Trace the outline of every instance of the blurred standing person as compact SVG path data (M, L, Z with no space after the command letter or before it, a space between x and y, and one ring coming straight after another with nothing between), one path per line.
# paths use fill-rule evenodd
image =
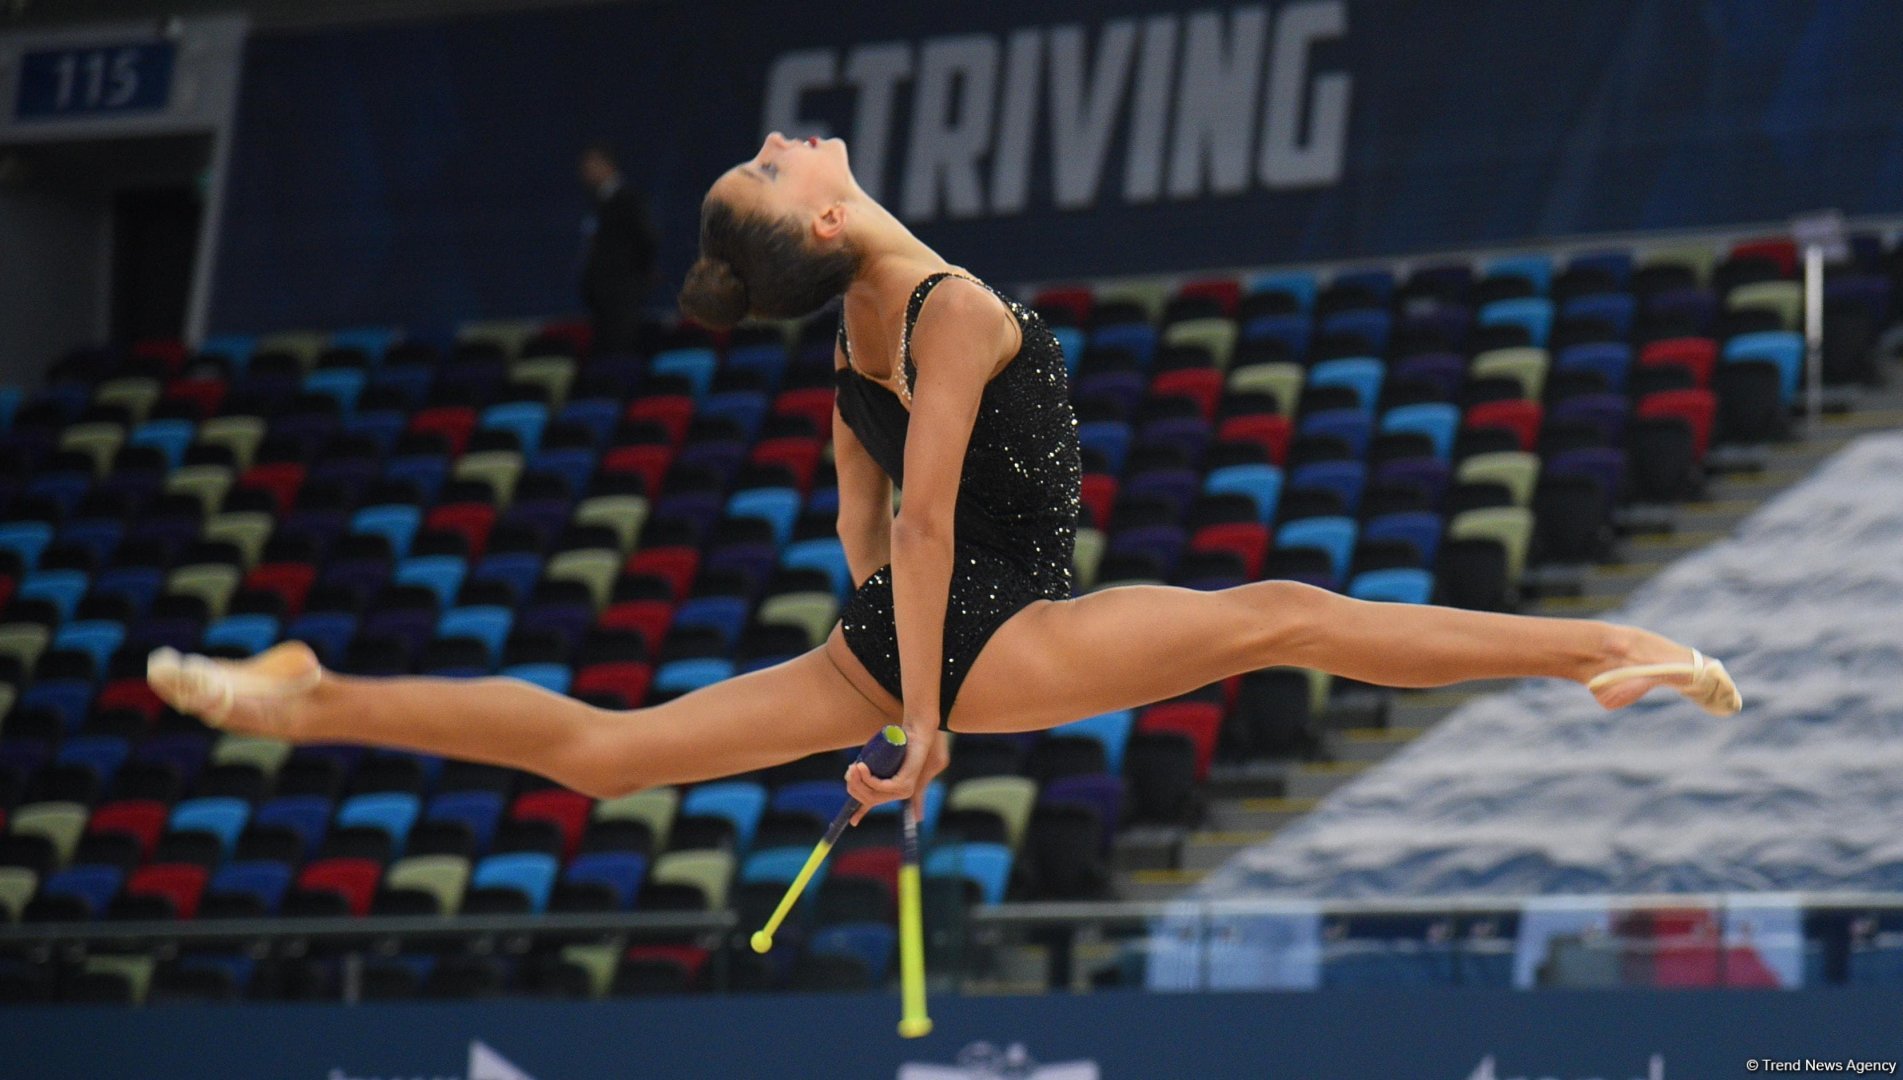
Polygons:
M579 160L579 178L594 198L594 211L583 225L587 248L581 282L582 294L593 324L594 349L597 353L632 352L637 350L642 303L654 282L657 243L648 212L641 198L626 185L612 146L598 141L585 148Z

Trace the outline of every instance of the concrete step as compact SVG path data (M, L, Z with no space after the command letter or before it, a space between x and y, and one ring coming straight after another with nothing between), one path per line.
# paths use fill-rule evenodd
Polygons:
M1112 864L1118 871L1131 871L1172 868L1180 865L1182 847L1191 830L1178 826L1144 825L1121 830L1116 836L1112 854Z
M1185 890L1198 883L1206 876L1207 870L1174 869L1170 870L1148 870L1119 875L1114 883L1118 899L1134 902L1157 902L1175 898Z
M1425 732L1427 725L1413 726L1394 726L1382 728L1355 728L1331 733L1325 744L1331 758L1338 762L1365 762L1371 764L1384 760Z
M1323 798L1370 767L1370 763L1363 761L1345 761L1347 762L1302 763L1288 773L1285 783L1285 794L1297 798Z
M1212 800L1224 798L1254 798L1286 795L1287 776L1298 764L1287 761L1249 761L1245 762L1220 762L1213 764L1203 787L1205 796Z
M1208 831L1191 834L1183 846L1181 870L1204 872L1220 867L1238 852L1265 842L1275 834L1270 830L1245 830L1241 831Z
M1279 829L1308 813L1318 804L1319 800L1314 798L1256 798L1224 800L1210 804L1208 821L1212 828L1237 832L1255 830L1266 831Z

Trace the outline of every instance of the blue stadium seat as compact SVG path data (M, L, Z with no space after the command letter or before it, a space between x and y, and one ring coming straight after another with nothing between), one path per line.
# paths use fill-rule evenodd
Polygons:
M1079 360L1083 352L1085 341L1085 333L1074 327L1060 326L1051 328L1051 332L1056 339L1065 359L1068 374L1070 378L1075 379Z
M77 765L90 768L100 779L103 787L109 788L113 779L130 754L130 746L125 739L115 736L82 736L64 740L55 757L56 762L63 765Z
M371 385L396 394L412 409L419 408L425 404L436 376L437 367L427 364L402 364L379 368L371 377Z
M1389 411L1381 417L1380 430L1383 434L1410 433L1426 435L1433 442L1437 456L1446 461L1451 457L1455 436L1461 423L1461 413L1455 405L1443 403L1419 403L1400 406Z
M1519 255L1496 258L1488 263L1485 271L1488 276L1513 276L1523 278L1532 284L1536 292L1544 296L1548 291L1552 274L1551 262L1545 255Z
M632 852L596 852L578 855L562 875L566 883L606 885L617 894L619 910L631 908L650 865L647 856Z
M350 531L357 534L380 535L389 541L394 556L400 559L406 557L410 546L421 524L422 512L419 507L406 505L379 505L360 510L352 518Z
M623 410L621 403L613 399L591 398L567 402L558 415L558 419L565 423L575 424L585 427L593 434L597 444L606 443L619 423Z
M1352 514L1357 508L1366 483L1367 469L1361 461L1334 460L1315 462L1298 467L1288 475L1289 490L1310 490L1319 489L1333 492L1340 497L1346 510Z
M244 800L232 797L215 796L185 800L173 808L167 825L173 831L198 831L210 833L218 837L228 857L235 845L237 838L250 817L251 808Z
M208 337L200 343L199 352L204 355L222 356L230 363L235 374L241 374L246 370L257 345L257 337L245 334L222 334Z
M1331 409L1302 416L1298 426L1298 434L1303 436L1336 438L1346 444L1355 458L1365 457L1373 426L1369 416L1357 409Z
M92 658L99 673L105 673L113 653L123 644L126 634L126 627L113 620L86 620L66 623L53 635L50 648L83 652Z
M508 585L518 597L528 597L541 578L543 563L541 556L528 552L508 552L485 556L474 568L470 575L477 580L491 580L500 581Z
M1103 455L1110 473L1120 473L1134 437L1130 427L1126 422L1115 420L1096 420L1079 424L1077 430L1080 447Z
M41 885L40 894L46 896L76 897L86 903L95 916L103 912L118 893L123 882L123 873L118 867L103 865L79 865L54 874Z
M1092 716L1050 729L1047 734L1094 739L1104 747L1107 769L1111 774L1120 774L1124 752L1134 726L1135 715L1132 710L1124 709Z
M1312 387L1347 387L1355 392L1363 409L1371 412L1378 403L1386 369L1380 360L1367 357L1332 359L1318 363L1310 370L1306 385Z
M1284 481L1283 472L1275 466L1263 464L1245 464L1220 467L1210 472L1204 480L1204 492L1212 494L1239 494L1248 496L1256 503L1259 521L1264 524L1274 521Z
M741 865L738 881L744 884L763 882L777 884L788 884L796 878L811 852L809 848L793 846L782 846L750 853ZM816 872L813 880L808 883L807 895L815 895L821 880L821 872Z
M20 710L44 710L59 716L62 729L68 732L76 731L83 723L95 695L95 687L90 681L83 679L41 679L26 690L20 697L16 707Z
M1568 268L1597 270L1611 275L1622 289L1629 282L1633 261L1632 253L1628 248L1581 253L1572 257L1568 264Z
M390 459L384 469L383 477L392 481L413 484L428 502L435 501L447 477L449 465L444 457L432 454L404 455Z
M1377 355L1385 353L1392 326L1392 318L1386 310L1365 308L1335 312L1321 321L1319 332L1324 335L1348 335L1360 340L1367 354Z
M745 598L728 596L692 597L675 610L673 625L679 627L705 627L719 631L730 645L737 640L747 621L750 605Z
M1352 597L1363 600L1418 604L1425 604L1431 601L1434 587L1433 575L1426 570L1394 568L1370 571L1358 574L1350 581L1347 593Z
M293 874L292 868L287 864L266 860L255 860L230 864L220 869L211 878L206 889L206 895L243 895L255 898L267 913L275 913L289 887Z
M156 447L166 454L172 468L177 468L181 463L185 452L196 436L196 425L187 420L172 418L147 421L134 430L128 438L127 445L138 447Z
M835 592L842 600L850 593L854 585L841 542L836 538L817 538L789 544L782 553L781 566L790 569L817 569L827 573L832 580Z
M1483 326L1515 325L1525 328L1530 338L1530 344L1536 347L1545 347L1553 320L1553 306L1550 300L1538 296L1494 301L1482 307L1478 315L1478 323Z
M1759 361L1771 363L1779 371L1781 399L1787 407L1793 402L1803 373L1805 354L1804 337L1793 331L1761 331L1735 336L1725 343L1721 357L1725 363Z
M790 541L794 525L800 513L801 498L798 492L790 488L752 488L737 492L729 498L726 511L729 517L750 517L763 519L772 525L777 545L784 546Z
M249 655L262 652L278 640L280 627L276 618L261 614L230 615L212 624L207 630L201 643L204 648L235 648Z
M29 572L37 566L40 555L53 539L54 529L49 523L38 521L17 521L0 523L0 550L14 553Z
M1276 549L1303 548L1314 548L1324 551L1330 558L1335 579L1339 582L1347 573L1357 534L1356 521L1347 517L1319 517L1298 520L1285 524L1278 532L1275 543Z
M424 819L431 821L459 822L467 826L475 839L477 852L485 851L492 840L505 806L505 800L500 793L492 791L456 791L436 795L429 803Z
M488 856L477 864L470 881L471 889L503 888L516 890L528 898L531 910L537 913L545 911L557 874L557 861L554 856L537 852L519 852Z
M400 330L384 327L360 327L335 331L330 335L329 344L331 348L360 350L374 367L379 366L384 355L401 337Z
M37 570L28 573L18 587L15 596L20 599L46 600L58 609L61 622L70 620L79 602L89 588L89 578L84 572L76 570Z
M896 930L884 923L856 922L832 925L816 930L808 941L806 953L815 956L845 956L858 960L865 968L875 986L882 982L890 970L896 945Z
M1593 320L1607 324L1619 340L1629 336L1636 314L1637 302L1633 296L1623 293L1601 293L1576 297L1564 303L1560 310L1561 317L1570 320Z
M781 346L770 342L735 348L728 352L724 365L727 371L755 373L764 378L769 389L777 389L781 383L787 362L786 350Z
M1633 353L1630 346L1622 342L1575 344L1562 349L1555 360L1555 369L1561 371L1597 371L1605 380L1609 391L1623 394L1633 362Z
M1113 349L1125 351L1135 358L1142 367L1149 367L1154 357L1158 341L1157 328L1146 322L1130 322L1101 327L1089 334L1088 343L1092 349Z
M327 831L333 807L329 799L318 795L292 795L275 798L260 806L253 820L254 825L283 827L297 835L304 841L307 857L316 855Z
M285 630L284 637L288 640L305 641L325 661L334 663L342 657L357 629L359 621L356 615L345 612L317 612L300 615Z
M543 688L558 694L567 694L574 673L567 665L554 663L527 663L505 667L499 672L501 676L520 680Z
M467 572L467 563L462 557L451 555L434 555L406 558L398 565L393 579L396 584L421 586L427 588L436 595L439 604L446 606L452 603Z
M1370 520L1362 529L1361 540L1398 540L1412 544L1421 555L1421 566L1428 567L1434 565L1444 525L1440 515L1427 511L1416 511L1387 514Z
M684 693L730 678L735 674L732 660L717 658L700 658L671 661L662 665L656 670L652 686L654 691L675 694Z
M410 831L419 815L421 802L416 795L397 792L375 792L351 796L339 806L335 820L338 827L371 827L385 832L391 839L393 857L400 857Z
M750 846L753 834L767 805L767 792L757 783L736 780L701 784L689 789L681 799L679 814L720 817L734 824L736 851L745 852Z
M1304 311L1312 311L1317 292L1317 284L1313 273L1302 271L1282 271L1265 273L1252 277L1247 284L1247 290L1250 295L1271 292L1279 292L1293 296Z
M351 368L324 368L312 372L304 379L304 391L308 393L329 397L337 402L345 416L353 415L367 381L365 372Z
M514 434L524 455L533 454L539 447L542 434L548 420L548 411L545 405L535 402L517 401L493 405L481 412L478 426L483 429L505 431Z
M775 813L806 813L828 823L848 798L844 781L824 780L791 782L778 788L772 794L769 806Z
M696 405L695 419L705 417L729 420L740 426L748 443L756 439L770 403L762 392L751 390L734 390L709 394Z
M973 842L956 842L936 846L925 857L923 870L926 876L958 878L978 883L984 904L1002 903L1011 872L1012 856L1010 848L1004 844Z
M1311 323L1307 314L1292 314L1288 315L1265 315L1247 321L1240 331L1241 342L1276 341L1287 349L1290 361L1301 362L1307 353L1311 337Z
M58 532L61 542L81 546L91 553L97 564L103 565L110 560L118 549L125 533L125 523L116 520L96 518L67 521ZM96 578L94 585L95 589L99 586Z
M693 395L697 400L706 396L711 385L717 364L714 350L705 348L677 348L655 354L650 364L651 374L662 375L683 376L689 380L693 388Z
M438 638L469 638L481 641L489 649L491 665L499 660L505 642L513 624L513 610L500 606L483 605L453 608L444 612L438 623L436 633Z

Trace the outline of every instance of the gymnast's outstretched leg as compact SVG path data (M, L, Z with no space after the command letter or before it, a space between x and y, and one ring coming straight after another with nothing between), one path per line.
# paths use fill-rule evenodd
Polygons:
M604 798L656 785L694 782L760 769L825 750L856 746L896 717L855 688L839 669L840 656L856 665L836 633L828 644L783 663L714 684L660 705L623 712L604 710L514 679L360 678L323 671L308 648L299 643L282 644L251 660L233 663L155 653L148 677L167 703L227 729L302 742L348 742L406 749L528 769L586 794Z

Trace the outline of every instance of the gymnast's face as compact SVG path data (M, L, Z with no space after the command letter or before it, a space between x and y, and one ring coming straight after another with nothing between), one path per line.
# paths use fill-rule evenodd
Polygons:
M769 135L753 158L731 169L718 180L709 193L742 214L809 222L815 236L822 240L835 238L844 227L846 202L859 190L849 167L845 143L840 138L792 140L775 131Z

